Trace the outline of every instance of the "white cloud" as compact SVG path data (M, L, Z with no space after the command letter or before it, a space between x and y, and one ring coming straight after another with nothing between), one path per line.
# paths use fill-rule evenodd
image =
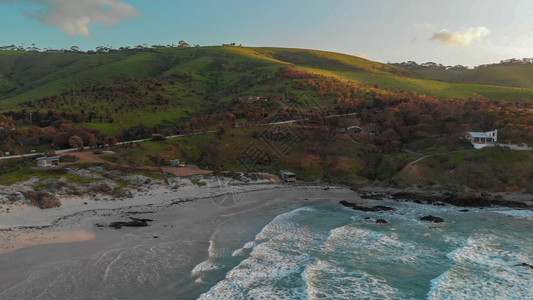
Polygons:
M461 45L466 46L471 44L475 42L481 42L481 38L485 36L491 32L485 27L480 26L459 31L455 32L451 32L445 29L439 31L434 34L431 40L435 40L444 42L448 44L457 45Z
M37 12L25 13L29 16L38 20L42 23L58 27L65 32L72 36L81 36L91 38L90 27L97 24L104 24L108 29L121 22L127 19L132 19L139 15L139 11L131 5L117 0L18 0L0 0L0 3L5 3L12 4L21 3L30 4L36 6Z

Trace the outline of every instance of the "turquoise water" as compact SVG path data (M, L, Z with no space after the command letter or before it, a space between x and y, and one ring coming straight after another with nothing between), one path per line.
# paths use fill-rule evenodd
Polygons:
M191 272L190 284L195 286L190 297L197 293L200 299L489 299L533 299L533 269L517 265L523 263L533 264L533 212L505 209L472 209L468 212L459 212L460 208L449 206L442 207L403 202L389 202L377 201L373 204L388 205L397 209L391 212L359 212L335 204L327 203L297 208L277 216L273 220L233 251L218 251L215 242L210 243L209 257ZM447 222L438 224L419 221L419 217L429 214L444 218ZM387 220L388 224L375 224L378 217Z

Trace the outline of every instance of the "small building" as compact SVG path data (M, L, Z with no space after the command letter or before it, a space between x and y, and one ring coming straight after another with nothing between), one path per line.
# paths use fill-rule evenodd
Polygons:
M489 146L493 146L496 142L497 144L497 129L493 130L495 131L479 132L469 132L467 133L466 138L471 142L475 149L480 149Z
M344 134L356 134L361 132L364 131L363 128L362 128L358 126L350 126L348 127L342 127L337 129L338 132Z
M285 182L296 182L296 174L287 170L281 170L280 173L280 178Z
M59 162L60 156L54 156L50 157L44 156L36 159L37 165L39 167L52 167L59 166Z
M179 167L180 163L180 160L179 159L175 159L170 161L170 166L173 167Z
M180 159L175 159L170 161L170 166L173 167L185 167L185 163L180 161Z

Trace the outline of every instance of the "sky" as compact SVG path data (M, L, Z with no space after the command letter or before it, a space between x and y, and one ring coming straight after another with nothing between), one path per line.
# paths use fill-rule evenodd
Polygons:
M533 0L464 0L460 1L444 0L0 0L0 46L23 44L27 47L33 44L40 48L67 49L75 45L84 50L91 50L99 46L110 46L116 48L124 46L177 44L180 40L205 46L234 42L246 46L263 46L317 49L350 54L385 63L392 62L414 61L421 63L430 61L450 65L474 66L512 58L533 57Z

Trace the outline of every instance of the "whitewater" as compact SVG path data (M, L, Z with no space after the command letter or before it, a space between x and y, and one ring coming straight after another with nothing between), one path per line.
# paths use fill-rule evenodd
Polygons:
M533 270L522 263L533 265L533 212L507 209L471 209L466 212L460 212L460 208L449 206L444 207L418 204L407 202L384 202L396 210L392 212L360 212L329 203L299 208L277 216L258 233L253 240L246 242L243 247L234 251L230 257L210 257L212 266L225 266L228 270L223 279L217 280L211 269L192 273L204 282L215 282L209 290L201 295L199 299L489 299L533 299ZM420 217L430 214L445 218L446 222L437 224L420 221ZM386 219L388 224L375 224L378 218ZM227 267L237 257L239 262L231 268ZM384 201L374 202L383 205Z

